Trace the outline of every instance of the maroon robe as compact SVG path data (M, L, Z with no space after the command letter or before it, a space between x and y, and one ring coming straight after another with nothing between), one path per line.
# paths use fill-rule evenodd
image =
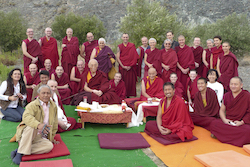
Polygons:
M165 96L163 90L163 84L164 84L162 79L161 78L156 76L155 81L154 79L153 83L150 83L150 81L149 77L143 78L144 83L145 85L146 93L151 97L163 98ZM141 94L139 101L147 101L147 98L145 97Z
M223 100L223 102L226 107L226 118L231 120L233 121L237 120L239 121L243 120L245 124L244 124L240 126L234 126L226 124L220 119L216 120L211 123L210 128L211 133L215 135L219 141L241 147L246 144L250 144L250 94L247 90L242 90L242 92L238 94L235 98L233 97L232 92L228 92L224 95Z
M79 82L74 81L70 81L70 87L72 91L72 94L76 94L78 90ZM82 75L84 74L85 70L81 73L80 72L76 66L75 66L74 70L75 68L75 78L81 79Z
M83 43L83 44L85 47L85 60L86 68L88 68L88 63L90 59L91 55L92 52L94 48L98 46L98 40L93 40L92 42L88 42L88 41Z
M169 82L170 80L170 74L172 73L176 73L176 68L178 60L176 52L171 48L167 51L167 53L165 49L162 49L161 52L161 62L165 65L170 66L170 68L167 72L162 66L163 72L162 70L162 75L161 75L164 82L165 84L165 82Z
M198 48L191 47L192 51L193 51L194 57L195 62L199 64L199 66L200 67L196 68L196 70L198 74L198 75L202 76L203 68L204 68L203 64L204 65L202 61L203 48L200 46L196 47Z
M156 48L152 51L150 50L152 49L147 49L145 53L147 53L147 60L146 60L149 64L153 64L153 66L156 70L157 71L157 75L161 77L161 72L162 68L161 63L161 51ZM147 77L148 75L148 71L149 67L145 64L144 71L144 77Z
M189 68L189 70L194 69L195 69L194 56L192 50L189 46L186 45L182 48L180 48L180 46L175 47L175 51L177 52L178 62L182 68L187 69L185 68ZM189 76L188 75L188 74L181 73L183 72L178 68L176 68L176 74L177 72L178 79L183 85L186 90L186 83Z
M153 136L160 137L169 140L176 140L180 139L183 141L194 138L193 137L192 131L194 128L194 126L191 118L189 114L187 106L182 98L178 96L174 95L169 107L167 108L166 109L167 102L167 98L162 99L160 103L162 107L164 112L162 115L162 126L171 130L171 134L167 135L162 135L158 129L156 121L151 121L147 122L144 132L145 131L148 135ZM164 100L164 104L163 106L163 102Z
M107 74L108 74L113 65L110 60L110 58L114 58L115 60L115 56L112 50L107 46L106 46L101 50L100 51L99 46L97 46L96 48L95 46L96 52L96 56L95 58L98 62L98 70L102 71Z
M184 97L185 90L182 84L177 80L174 86L175 86L175 95L177 95L181 97Z
M218 58L220 54L223 54L222 45L218 48L216 46L212 48L211 47L211 51L213 55L213 62L209 62L212 63L213 63L213 68L216 69L217 63Z
M42 55L41 48L38 42L34 39L31 41L30 41L27 39L23 40L24 43L26 43L27 51L30 55L34 57L38 57L38 61L35 64L37 65L38 69L43 68L43 60ZM29 71L29 65L31 64L32 60L24 55L23 54L24 68L24 73L30 72Z
M87 103L92 103L92 101L95 101L100 103L101 104L121 104L121 101L117 94L116 94L114 89L110 88L109 82L107 77L106 74L101 71L97 70L96 73L96 75L89 80L89 83L87 80L87 76L90 71L86 71L83 75L81 79L81 81L79 85L79 94L73 98L72 102L74 105L78 105L83 99L84 95L88 97L87 101L89 102ZM100 97L93 93L88 92L84 91L84 86L87 81L87 86L91 89L97 90L101 90L103 93Z
M24 74L26 78L28 87L29 86L34 84L37 85L41 82L40 81L39 72L35 72L37 73L32 77L30 72L26 72L28 73L24 73ZM31 102L31 101L33 90L32 88L26 88L27 94L27 101L28 103Z
M50 38L48 42L46 36L43 37L39 39L41 39L41 47L43 59L45 61L46 59L50 59L52 63L52 68L54 69L59 65L58 60L59 62L59 56L57 46L57 42L55 38L51 37Z
M204 64L202 75L202 77L207 78L207 74L210 68L210 61L211 53L212 53L210 49L205 49L206 53L206 61L208 62L208 66L207 68Z
M78 38L76 37L72 37L70 41L68 41L67 36L63 38L62 43L62 44L66 44L66 48L65 46L62 51L62 56L61 63L65 73L67 73L69 76L71 72L71 70L77 63L78 56L80 52L79 51L79 45Z
M141 74L142 62L144 58L145 52L144 51L144 47L143 49L140 45L139 50L140 48L140 53L139 58L137 64L137 76L141 78Z
M194 112L192 113L190 113L190 115L192 119L194 124L202 127L208 130L210 130L210 126L211 122L217 118L218 118L218 116L220 108L218 101L217 96L214 90L207 88L206 95L206 102L208 104L204 107L203 101L202 98L200 91L195 94L194 103Z
M56 69L52 68L47 72L49 72L50 77L51 79L51 75L55 73L55 70ZM43 68L39 69L42 71L42 70L46 70L47 71L45 68Z
M124 100L126 97L126 89L124 81L120 80L120 81L116 87L115 83L113 78L112 80L109 81L111 88L113 88L118 96L119 96L121 100Z
M192 102L193 101L195 97L195 94L199 91L197 86L197 82L200 77L201 76L197 76L194 80L193 83L190 78L187 79L187 83L186 87L187 89L189 85L189 89Z
M228 53L230 54L223 56L225 55L221 55L219 56L220 62L219 68L220 68L221 75L218 79L218 81L222 83L224 87L227 91L230 91L229 85L231 77L238 76L238 62L236 56L231 52Z
M136 96L136 85L137 77L136 66L139 56L133 43L128 42L128 43L125 47L123 43L119 45L118 46L120 50L120 59L121 63L125 66L129 66L132 68L129 70L123 69L120 65L119 67L119 72L120 72L122 76L122 80L125 82L127 97L132 96Z
M58 77L56 73L54 73L55 78L56 82L57 80L58 86L63 86L67 84L69 85L69 79L68 74L64 72L60 78ZM64 99L70 96L71 94L71 90L68 88L64 89L58 89L58 91L61 97L61 99ZM63 104L69 105L70 103L70 98L61 102L63 102Z

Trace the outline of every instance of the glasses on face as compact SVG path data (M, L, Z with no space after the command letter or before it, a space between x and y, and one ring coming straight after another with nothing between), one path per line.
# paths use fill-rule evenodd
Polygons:
M165 43L165 45L171 45L171 43Z

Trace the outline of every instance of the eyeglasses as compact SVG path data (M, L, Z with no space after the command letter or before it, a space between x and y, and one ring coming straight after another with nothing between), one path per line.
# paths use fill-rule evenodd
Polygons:
M171 43L165 43L165 45L171 45Z

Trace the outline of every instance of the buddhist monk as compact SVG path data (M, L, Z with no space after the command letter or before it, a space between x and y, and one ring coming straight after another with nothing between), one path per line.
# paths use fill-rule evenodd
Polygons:
M176 50L178 59L176 72L179 80L183 85L186 90L186 84L188 76L188 72L192 69L195 69L195 65L194 56L191 48L185 44L185 37L182 35L181 34L178 38L179 46L175 47L175 52Z
M117 72L114 76L114 79L113 79L109 81L111 88L113 88L118 96L119 96L121 100L124 100L126 97L126 89L124 81L122 79L121 73Z
M139 56L136 51L135 45L132 43L128 42L129 38L129 35L125 33L122 36L123 43L119 45L118 46L117 51L116 58L119 64L119 71L122 75L122 78L125 83L126 89L126 95L127 97L132 96L136 96L136 85L137 77L136 66Z
M228 42L224 42L222 45L223 52L224 53L219 56L217 64L217 68L219 75L218 81L222 83L226 91L230 91L229 84L231 78L235 76L238 76L238 65L239 65L236 57L230 50L230 45Z
M173 39L174 37L174 35L172 31L168 31L166 34L166 39L170 39L171 41L171 48L174 50L176 46L179 46L179 43ZM164 49L165 47L163 42L161 49Z
M197 71L193 69L194 70L190 70L189 77L187 80L187 86L186 84L187 90L187 94L189 105L191 105L192 107L194 99L195 98L195 94L199 91L197 85L197 81L200 77L197 73Z
M57 45L57 42L55 38L51 37L52 31L53 30L49 27L48 26L45 30L45 36L39 39L39 41L38 41L41 47L42 52L43 60L50 59L52 64L52 68L55 69L58 65L59 57Z
M194 56L195 64L195 68L199 76L202 76L203 72L203 68L204 68L202 60L203 49L200 45L201 42L199 37L195 37L193 43L194 44L193 47L190 48L192 49Z
M183 141L194 138L193 137L192 131L194 128L194 126L188 111L187 106L182 98L174 94L175 90L174 85L168 82L164 84L163 88L165 96L161 101L159 105L158 110L156 121L149 121L146 123L145 132L152 137L162 138L167 140L171 140L173 143L177 140L181 139L181 141Z
M94 48L98 46L98 40L94 40L94 36L93 33L89 32L88 32L86 36L87 40L87 42L84 42L82 45L80 53L80 56L85 59L86 64L88 65L88 63L90 59L91 54Z
M148 49L150 49L150 46L148 44L148 38L144 36L144 37L141 38L141 41L142 45L136 49L137 53L138 53L139 57L137 65L137 76L141 78L145 77L144 76L144 69L145 65L144 60L145 51Z
M29 67L29 72L25 73L24 74L24 82L26 86L27 96L27 101L28 103L31 102L32 94L33 90L36 86L37 85L40 83L39 72L38 73L36 64L30 64Z
M57 88L60 95L62 99L63 105L64 104L69 105L71 99L67 97L69 97L71 95L71 91L69 85L70 85L69 83L69 79L68 74L64 72L64 70L62 66L57 66L54 74L52 74L51 79L57 81L58 85ZM63 100L63 99L67 98L69 99L66 100Z
M204 49L202 55L202 60L204 65L202 75L202 77L206 78L208 70L210 69L210 58L212 53L211 50L214 45L214 43L213 39L209 39L206 41L207 45L207 49Z
M72 94L78 93L77 92L80 81L85 69L85 61L83 60L79 60L78 59L77 64L76 66L72 68L70 78L70 86L72 90Z
M92 52L90 59L95 59L97 60L99 65L98 66L98 70L99 70L107 74L107 77L110 70L114 64L115 62L115 56L112 50L107 46L106 45L106 40L103 38L99 38L98 42L98 46L95 47ZM114 62L111 62L111 59L112 57Z
M217 61L220 54L223 54L222 45L221 46L222 40L223 39L219 36L215 36L214 39L215 48L214 46L211 50L212 54L210 58L210 69L216 69L217 67Z
M199 78L197 82L197 86L199 90L195 95L194 102L193 100L194 106L194 110L193 114L191 111L190 115L192 119L194 124L202 127L208 130L210 130L210 126L211 122L217 118L218 118L219 112L220 107L218 101L217 96L214 90L207 88L207 80L204 78Z
M55 71L55 70L56 69L52 68L52 63L50 59L46 59L44 62L44 68L41 68L40 71L45 70L49 72L50 76L51 79L51 75L56 72Z
M145 63L144 73L144 77L147 77L148 75L148 69L153 67L154 68L156 69L157 73L157 75L161 77L161 69L162 71L161 62L161 51L156 48L156 39L152 38L151 39L150 37L149 42L150 49L147 49L145 53L144 63Z
M24 73L29 72L29 65L32 64L36 64L38 68L39 69L43 67L43 62L41 49L39 43L34 39L33 38L33 29L29 28L28 28L26 32L26 34L28 37L28 38L22 41L22 48L24 65Z
M118 96L115 92L114 89L110 88L109 82L107 78L106 74L101 71L97 70L98 68L98 64L97 60L93 59L91 59L88 64L89 69L90 70L85 72L81 79L81 81L79 87L79 91L80 93L76 96L74 97L72 101L73 105L77 105L82 101L84 96L87 96L87 102L90 103L93 101L99 102L101 104L120 104L121 102L120 98Z
M171 48L170 49L171 44L171 40L170 39L166 39L164 42L164 44L165 48L161 50L161 60L162 70L162 74L161 76L164 82L169 82L170 80L170 74L176 72L176 67L178 60L176 52Z
M157 74L157 72L155 68L151 67L148 71L148 76L142 80L141 85L141 95L139 101L145 101L149 98L162 98L164 97L163 86L163 81L160 77L156 76Z
M76 65L79 53L79 42L77 37L73 37L73 30L70 28L69 27L66 31L66 33L67 35L63 38L62 43L62 55L61 64L65 72L69 75L70 75L71 71L72 68Z
M170 81L175 87L175 95L178 95L180 97L184 97L185 90L183 86L178 80L177 74L175 73L171 73L170 76Z
M210 126L210 130L211 132L219 141L241 147L246 144L250 144L250 93L247 91L242 89L243 85L242 80L240 77L233 77L230 81L230 89L231 91L226 93L223 98L223 102L220 109L219 114L221 119L218 119L212 122Z

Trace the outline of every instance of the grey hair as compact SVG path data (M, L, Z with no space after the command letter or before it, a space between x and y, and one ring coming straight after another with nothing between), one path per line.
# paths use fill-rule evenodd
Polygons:
M172 45L172 41L170 39L166 39L165 41L164 39L164 45L166 42L170 42Z
M38 88L37 93L40 93L41 89L44 88L49 88L49 89L52 95L52 91L48 85L42 85Z
M101 40L102 42L103 40L104 44L106 44L106 40L103 38L99 38L98 43L99 44Z
M66 34L68 30L71 30L73 34L73 29L71 28L67 28L66 30Z
M214 43L214 40L212 39L207 39L207 41L205 42L212 41L210 42Z
M157 43L156 39L154 38L150 38L149 40L149 44L151 40Z

